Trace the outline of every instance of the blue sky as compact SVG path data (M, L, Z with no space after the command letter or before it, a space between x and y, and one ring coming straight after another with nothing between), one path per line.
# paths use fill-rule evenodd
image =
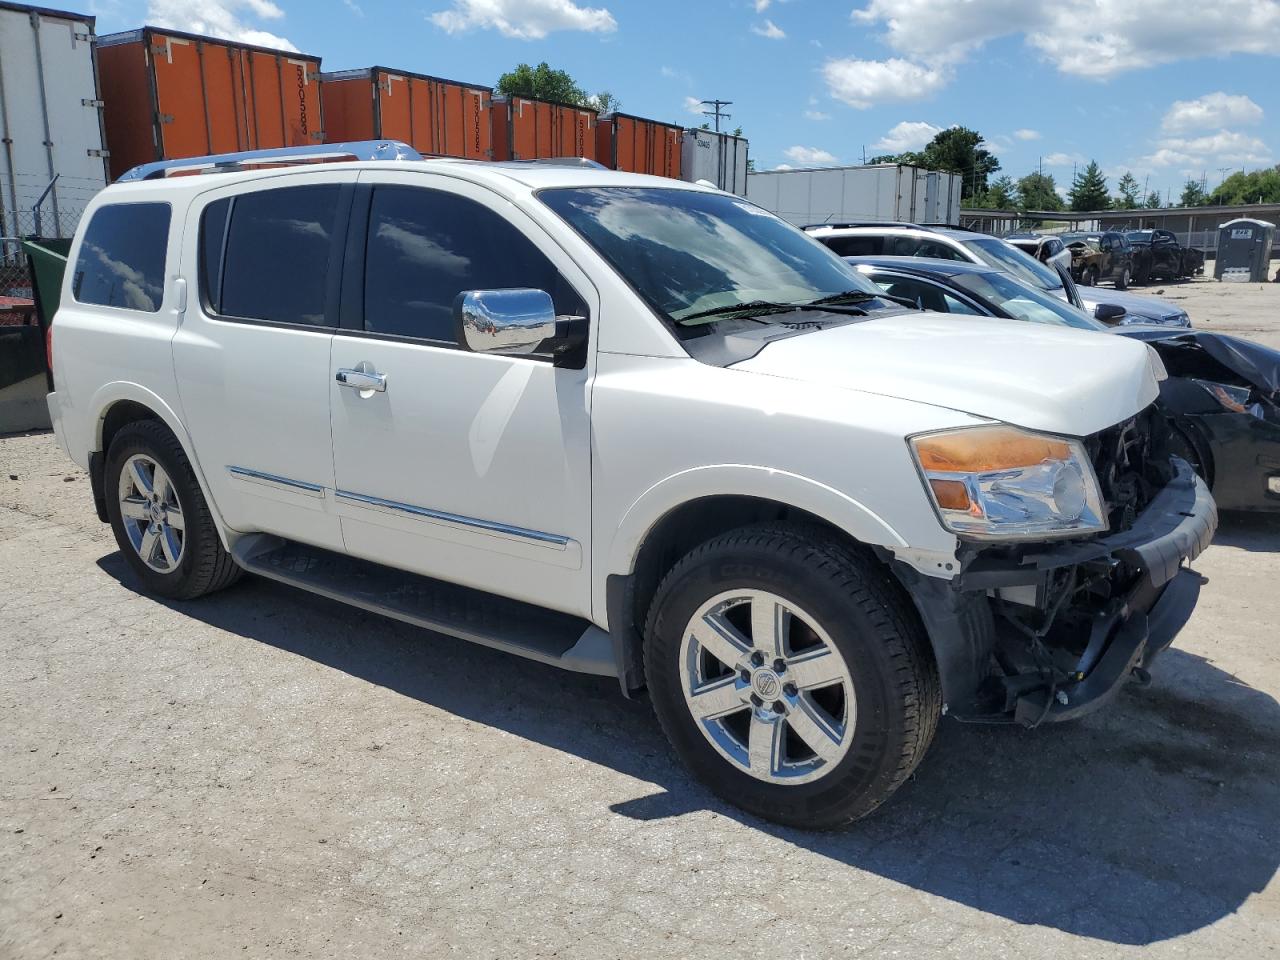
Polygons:
M518 61L545 61L567 70L589 91L608 89L628 112L692 126L702 121L697 99L732 99L730 126L742 125L758 169L861 161L862 156L918 148L939 128L962 123L987 137L1007 173L1017 178L1040 165L1065 189L1076 165L1096 158L1114 183L1126 169L1153 189L1179 191L1188 175L1217 185L1224 169L1256 168L1280 161L1274 120L1280 113L1280 0L1218 0L1211 4L1137 0L797 0L420 0L90 0L101 34L150 23L300 49L323 58L324 70L379 64L488 85Z

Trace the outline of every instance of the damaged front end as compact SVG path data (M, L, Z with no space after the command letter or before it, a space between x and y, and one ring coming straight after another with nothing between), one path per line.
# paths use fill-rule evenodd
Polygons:
M1186 461L1168 455L1157 413L1150 411L1086 439L1085 443L1106 504L1109 532L1088 538L1053 542L994 543L966 542L958 553L962 569L952 581L930 578L899 562L893 568L911 594L933 643L948 713L966 721L1018 722L1028 726L1074 718L1106 703L1130 677L1145 679L1147 667L1172 641L1195 607L1201 578L1182 566L1206 549L1217 527L1217 510L1207 487Z

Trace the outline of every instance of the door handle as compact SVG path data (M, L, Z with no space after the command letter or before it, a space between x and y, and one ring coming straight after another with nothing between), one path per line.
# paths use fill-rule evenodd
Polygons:
M335 379L338 384L361 391L386 392L387 375L348 368L341 368L336 371Z

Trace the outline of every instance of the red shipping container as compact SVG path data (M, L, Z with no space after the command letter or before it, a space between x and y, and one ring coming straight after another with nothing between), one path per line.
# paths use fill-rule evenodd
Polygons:
M580 157L596 160L596 131L599 113L591 108L549 102L520 96L494 98L492 115L494 156L497 160L522 160L559 157Z
M668 177L678 179L681 175L681 149L683 130L678 126L624 114L617 113L600 118L597 128L597 160L607 166L617 170Z
M102 37L97 42L104 125L113 179L141 163L220 153L316 144L323 140L319 81L320 58L151 27Z
M375 139L388 139L406 142L423 154L484 160L493 158L491 119L492 89L424 75L375 67L322 74L321 95L324 109L326 142L335 143Z

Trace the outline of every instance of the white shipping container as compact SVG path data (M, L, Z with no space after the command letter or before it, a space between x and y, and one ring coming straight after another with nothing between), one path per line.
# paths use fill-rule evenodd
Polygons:
M927 170L907 165L883 164L877 165L752 172L747 177L747 198L792 223L799 225L846 222L883 221L959 224L962 179L959 174Z
M0 237L39 233L47 237L70 236L88 200L106 185L106 164L94 54L94 16L0 2L0 179ZM56 174L59 178L40 205L38 224L32 210Z
M682 178L690 182L704 180L725 191L745 196L747 191L748 157L748 141L743 138L699 128L692 128L685 131L682 144Z

